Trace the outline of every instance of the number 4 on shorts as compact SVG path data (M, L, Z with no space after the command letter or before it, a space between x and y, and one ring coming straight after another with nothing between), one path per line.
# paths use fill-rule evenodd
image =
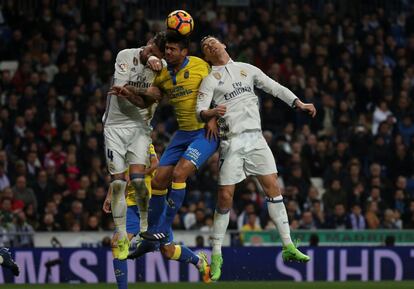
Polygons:
M112 151L109 149L107 149L107 158L111 160L112 162L113 160L113 151Z

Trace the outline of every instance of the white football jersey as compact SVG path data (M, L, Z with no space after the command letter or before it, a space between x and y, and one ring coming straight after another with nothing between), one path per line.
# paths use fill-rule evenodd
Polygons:
M124 49L118 53L115 64L115 70L113 78L113 85L118 86L131 85L140 88L147 88L151 86L156 75L150 68L141 63L140 56L142 48L136 48L134 49ZM108 94L107 99L106 111L102 119L105 127L120 127L124 128L133 127L139 127L148 126L153 116L155 110L156 104L153 105L145 109L141 109L123 98Z
M197 115L200 116L201 111L220 105L225 105L227 109L226 114L218 120L220 131L220 136L226 138L248 131L261 131L261 122L259 110L259 102L258 98L254 92L254 88L256 87L274 96L279 98L289 105L292 106L297 97L287 88L281 85L266 75L258 68L249 64L230 60L226 65L220 66L213 66L211 72L202 82L199 91L197 102Z

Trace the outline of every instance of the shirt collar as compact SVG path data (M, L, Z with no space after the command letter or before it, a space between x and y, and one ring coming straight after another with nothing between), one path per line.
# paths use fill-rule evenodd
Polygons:
M189 62L189 58L187 57L186 56L178 71L177 72L177 73L186 66ZM167 65L167 69L171 72L169 73L173 73L173 69L175 68L171 67L173 66Z
M220 70L227 66L228 65L234 63L234 61L230 58L228 62L226 64L217 66L212 66L212 70Z

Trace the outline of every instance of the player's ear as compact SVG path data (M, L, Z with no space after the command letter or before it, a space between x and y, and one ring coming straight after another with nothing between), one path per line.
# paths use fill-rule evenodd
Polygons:
M188 48L183 48L181 51L181 55L183 56L187 56L188 54Z

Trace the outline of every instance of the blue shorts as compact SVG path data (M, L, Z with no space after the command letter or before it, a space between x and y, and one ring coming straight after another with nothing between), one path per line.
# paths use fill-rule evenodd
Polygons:
M135 204L134 206L128 206L127 208L126 221L126 229L127 233L131 234L136 235L139 233L140 229L140 219L139 215L138 208Z
M166 166L175 165L178 163L179 159L183 157L193 163L198 170L202 166L217 149L219 143L215 140L208 140L205 135L205 129L200 129L193 131L188 131L178 130L174 136L160 159L159 166Z

